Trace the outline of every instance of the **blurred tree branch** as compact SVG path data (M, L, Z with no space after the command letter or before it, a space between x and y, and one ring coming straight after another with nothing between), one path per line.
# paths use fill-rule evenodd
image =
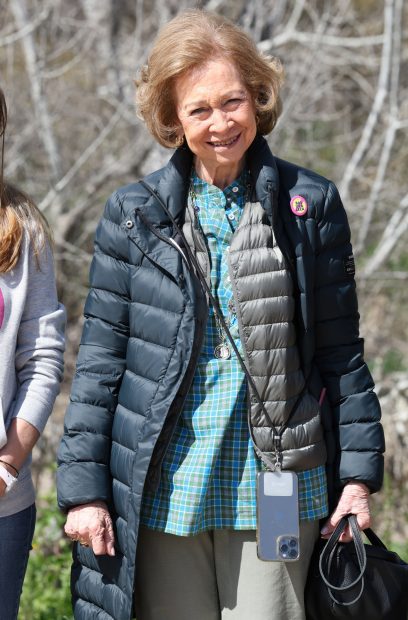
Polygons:
M358 261L357 271L363 320L369 354L395 345L408 358L408 344L403 320L408 299L406 276L408 269L407 231L408 99L408 22L404 0L256 0L199 0L200 7L220 12L241 24L254 38L263 52L280 57L287 77L282 95L284 111L269 141L276 154L328 176L338 184L349 215ZM8 98L10 117L6 148L6 175L33 195L54 228L61 297L68 309L72 351L77 347L78 325L84 299L94 231L107 197L117 186L126 184L162 165L172 153L157 146L135 114L133 79L148 56L151 43L161 25L182 9L196 5L188 0L43 0L0 0L1 82ZM371 328L371 309L382 307L388 319L380 321L386 336ZM377 302L384 294L389 302L383 306Z

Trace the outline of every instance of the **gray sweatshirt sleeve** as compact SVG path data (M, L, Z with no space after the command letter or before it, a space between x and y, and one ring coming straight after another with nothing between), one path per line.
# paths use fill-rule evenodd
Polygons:
M39 269L30 244L26 255L28 275L25 305L17 335L15 362L18 385L13 411L12 418L20 418L32 424L41 433L52 410L59 388L63 372L65 313L64 307L58 303L56 288L53 258L48 245L39 258Z

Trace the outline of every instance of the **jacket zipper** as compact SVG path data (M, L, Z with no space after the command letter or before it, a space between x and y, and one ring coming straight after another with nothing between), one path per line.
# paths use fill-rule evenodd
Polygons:
M180 388L185 380L186 384L183 386L184 394L178 407L178 412L172 413L171 417L174 418L171 431L166 441L162 446L160 450L161 454L159 459L155 465L153 471L150 476L150 488L154 490L157 488L160 482L161 466L176 427L178 418L183 407L194 377L193 369L195 370L204 335L205 326L201 320L197 320L192 347L192 352L188 366L180 386ZM138 208L135 212L146 227L159 239L175 248L180 254L188 267L191 268L183 251L177 242L172 238L159 233L157 229Z
M294 262L292 257L289 253L284 238L283 239L284 231L281 235L281 229L284 225L282 223L280 228L276 222L276 211L273 207L273 204L278 202L278 198L275 199L275 193L271 182L267 182L267 188L269 195L273 196L271 214L273 235L274 235L276 243L286 260L289 270L291 274L294 288L296 288L297 284L297 276L295 267Z
M236 284L230 260L230 256L228 253L227 260L228 271L232 289L235 309L237 319L239 335L244 355L243 355L246 366L250 373L250 369L248 355L246 344L244 328L243 327L239 301L237 297L237 293ZM259 449L255 442L251 419L251 404L250 387L245 376L246 390L247 412L247 422L249 433L256 455L260 458Z

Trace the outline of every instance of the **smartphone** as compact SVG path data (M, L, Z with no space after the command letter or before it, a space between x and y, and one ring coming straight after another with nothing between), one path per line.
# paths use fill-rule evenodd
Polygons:
M300 552L299 537L299 516L298 479L295 472L287 471L262 471L257 474L257 550L258 558L264 561L295 561L299 559Z

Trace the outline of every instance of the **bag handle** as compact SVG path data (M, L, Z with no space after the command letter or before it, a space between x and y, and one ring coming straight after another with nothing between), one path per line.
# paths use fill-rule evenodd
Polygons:
M364 574L366 569L367 557L360 530L358 526L356 516L351 514L341 519L332 533L323 550L320 555L319 562L319 571L322 579L328 588L328 592L332 600L337 604L343 606L349 606L357 602L361 596L364 588ZM349 524L352 532L352 544L354 544L360 571L355 580L349 584L344 586L336 586L329 581L329 576L337 546L343 544L338 542L340 536L347 524ZM342 592L349 590L361 582L361 586L358 594L351 602L344 602L340 601L332 594L332 590ZM367 530L367 534L370 539L368 532L378 538L371 530ZM385 547L382 542L378 539L381 545Z
M232 335L227 325L221 309L217 301L214 297L208 285L204 274L183 232L174 217L171 213L157 190L141 179L139 183L158 201L184 243L187 257L189 265L194 267L197 276L204 291L208 297L219 320L237 357L241 367L266 418L271 426L273 434L273 439L275 447L275 462L272 462L267 455L262 452L257 446L248 414L248 425L250 434L255 451L257 455L263 462L267 469L280 470L282 463L282 457L281 438L291 419L306 390L307 381L305 377L305 386L298 395L292 407L292 409L285 423L277 430L270 417L253 379L236 345Z
M364 533L368 539L372 546L379 547L383 549L388 551L388 549L384 543L382 541L374 532L371 528L364 529Z

